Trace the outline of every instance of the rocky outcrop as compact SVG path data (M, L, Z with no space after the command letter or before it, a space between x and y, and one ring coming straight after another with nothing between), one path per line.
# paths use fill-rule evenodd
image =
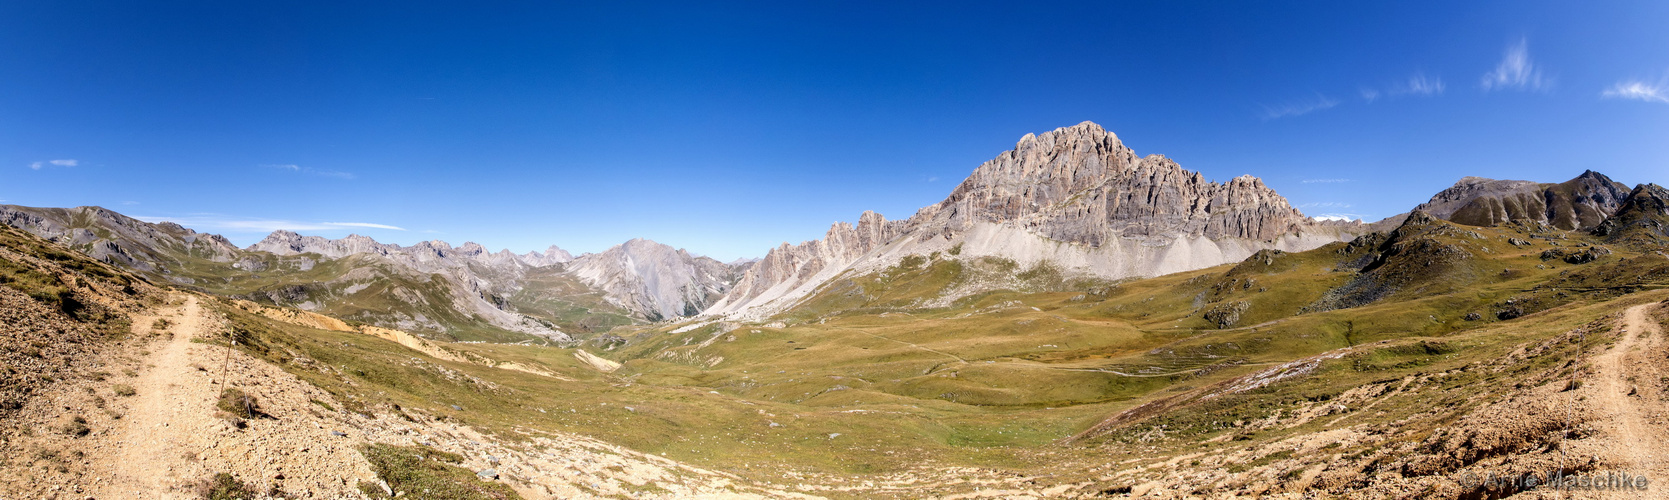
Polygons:
M574 258L566 251L553 245L544 252L533 252L517 255L505 250L492 254L482 245L469 241L455 248L446 242L438 240L424 241L408 247L395 244L380 243L371 238L355 234L339 239L329 239L317 236L303 236L291 231L278 230L246 249L250 251L265 252L277 255L317 254L328 259L335 259L358 254L367 254L395 258L415 268L428 272L463 266L471 261L503 271L512 270L518 265L539 267L569 262Z
M561 264L572 261L574 258L569 252L554 245L552 245L543 252L533 251L517 256L523 263L536 267L541 267Z
M233 262L239 252L237 247L219 235L199 233L170 222L153 224L138 220L101 207L41 208L0 205L0 223L22 229L42 238L79 250L96 259L144 271L159 271L190 258L198 258L223 263Z
M1514 180L1496 180L1478 177L1464 177L1453 186L1438 193L1429 201L1414 209L1453 222L1476 226L1489 226L1514 222L1544 223L1561 229L1570 230L1595 227L1616 211L1630 192L1626 186L1590 170L1569 181L1553 184Z
M736 275L730 266L711 258L692 255L686 251L645 239L634 239L600 253L582 255L568 264L567 271L592 287L602 291L611 303L636 312L653 321L694 315L709 307L730 291L736 280Z
M1092 122L1035 136L1028 133L1013 149L980 166L943 201L916 214L910 225L947 232L965 232L978 222L1015 223L1052 240L1098 247L1114 238L1169 240L1194 236L1270 240L1314 224L1261 181L1247 174L1222 184L1208 181L1198 172L1189 172L1162 155L1138 157L1114 135Z
M1633 189L1614 214L1592 230L1594 234L1605 238L1607 242L1627 244L1637 246L1654 246L1658 247L1669 245L1669 190L1655 184L1642 184Z
M860 257L899 236L903 228L902 221L888 221L881 215L872 211L867 211L860 215L857 226L844 222L838 222L831 226L823 239L806 241L796 245L785 243L769 251L765 257L752 265L742 275L732 291L714 306L714 310L737 311L768 303L808 284L815 284L824 278L825 271L839 271Z
M887 221L878 214L866 213L855 227L837 224L824 239L777 247L742 278L735 291L708 313L758 318L781 310L844 271L864 272L895 263L906 256L937 252L964 257L994 256L1029 265L1046 260L1076 272L1111 278L1158 275L1238 261L1261 249L1304 250L1364 232L1361 223L1320 222L1309 219L1255 177L1242 176L1223 183L1212 182L1160 155L1141 157L1097 124L1087 122L1037 135L1027 134L1012 149L979 166L941 202L921 209L906 221Z

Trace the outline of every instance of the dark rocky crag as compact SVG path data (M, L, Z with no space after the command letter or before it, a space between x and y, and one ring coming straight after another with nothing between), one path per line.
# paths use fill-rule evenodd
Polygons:
M1477 177L1464 177L1453 186L1438 193L1427 202L1415 208L1438 218L1472 226L1489 226L1514 222L1543 223L1561 229L1572 230L1596 227L1621 207L1629 192L1626 185L1614 181L1602 174L1589 170L1566 182L1554 184L1512 180L1496 180Z

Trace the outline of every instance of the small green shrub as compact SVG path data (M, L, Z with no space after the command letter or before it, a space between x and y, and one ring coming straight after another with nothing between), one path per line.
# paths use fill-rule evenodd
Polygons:
M424 446L405 447L380 444L371 444L360 449L378 476L397 494L404 493L408 496L420 493L421 498L441 500L460 499L486 499L505 500L522 498L504 483L481 481L469 470L450 464L463 461L461 456ZM362 486L360 490L373 498L390 498L379 488L367 488Z
M209 500L247 500L257 498L258 494L256 489L244 483L228 473L221 472L199 484L198 491L200 497Z
M112 389L115 395L126 397L136 395L136 389L129 385L123 384L115 384Z
M259 407L255 398L244 393L236 388L225 388L217 401L216 408L241 418L254 418L259 412Z
M90 429L87 425L87 421L84 417L77 415L65 422L62 429L64 433L72 436L79 437L85 436L90 433Z

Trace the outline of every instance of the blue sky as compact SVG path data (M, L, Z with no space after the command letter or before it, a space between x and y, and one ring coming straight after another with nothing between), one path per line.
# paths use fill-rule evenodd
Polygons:
M557 244L579 254L642 236L722 259L760 256L776 244L820 237L830 224L872 209L897 219L942 199L967 173L1026 134L1093 120L1115 132L1139 154L1163 153L1215 180L1256 174L1306 212L1376 219L1402 212L1465 175L1558 182L1593 168L1629 185L1669 180L1669 2L1398 2L1372 7L1350 2L1176 2L1041 4L782 2L696 6L683 3L320 3L11 1L0 4L0 201L31 206L101 205L136 216L172 218L248 245L278 226L333 237L355 232L404 245L431 238L525 251Z

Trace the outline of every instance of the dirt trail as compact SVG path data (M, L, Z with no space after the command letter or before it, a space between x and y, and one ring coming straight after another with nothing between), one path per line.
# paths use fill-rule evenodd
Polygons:
M153 353L144 361L149 365L133 383L137 393L120 430L114 433L120 450L113 454L112 481L101 488L107 497L114 493L130 494L137 498L164 496L181 478L177 476L188 468L182 450L177 449L178 444L185 442L187 427L173 424L184 420L182 413L186 405L179 404L186 387L191 384L182 370L191 370L188 349L193 334L201 329L201 313L196 297L189 297L183 306L171 312L172 338L153 348Z
M192 341L222 332L219 317L200 305L197 296L178 294L175 307L159 310L157 316L135 318L145 325L160 317L172 323L165 334L141 353L142 368L132 384L136 394L124 401L124 416L114 421L107 437L88 443L93 449L88 471L93 480L85 485L94 498L196 498L195 485L214 474L226 472L264 491L275 489L334 498L357 496L356 483L376 478L345 432L354 430L311 409L310 399L334 401L329 395L264 362L225 348ZM257 397L267 417L250 420L241 428L217 412L214 404L222 387L235 387Z
M359 483L380 483L357 448L368 441L405 446L423 444L465 456L463 466L472 471L494 469L527 499L641 497L644 489L660 491L658 497L747 498L806 497L801 494L637 452L581 436L550 432L519 443L505 442L466 426L422 416L418 422L393 415L350 412L332 395L263 360L193 339L211 338L225 331L224 319L193 295L177 294L173 305L134 318L136 325L151 325L159 318L169 320L169 329L137 351L138 375L129 380L135 393L112 404L122 417L92 422L108 430L67 444L86 450L87 467L64 491L77 493L73 498L197 498L196 485L222 471L261 491L279 490L296 498L360 498ZM256 397L263 417L247 420L241 428L214 407L223 383Z
M1594 406L1601 420L1597 423L1604 434L1611 461L1620 471L1645 476L1650 479L1650 488L1646 496L1654 498L1669 498L1669 457L1665 456L1665 443L1669 436L1663 424L1665 406L1652 389L1658 377L1651 373L1655 362L1662 357L1664 338L1660 326L1648 313L1653 304L1632 307L1626 310L1621 325L1623 331L1617 343L1605 353L1593 359L1596 371Z

